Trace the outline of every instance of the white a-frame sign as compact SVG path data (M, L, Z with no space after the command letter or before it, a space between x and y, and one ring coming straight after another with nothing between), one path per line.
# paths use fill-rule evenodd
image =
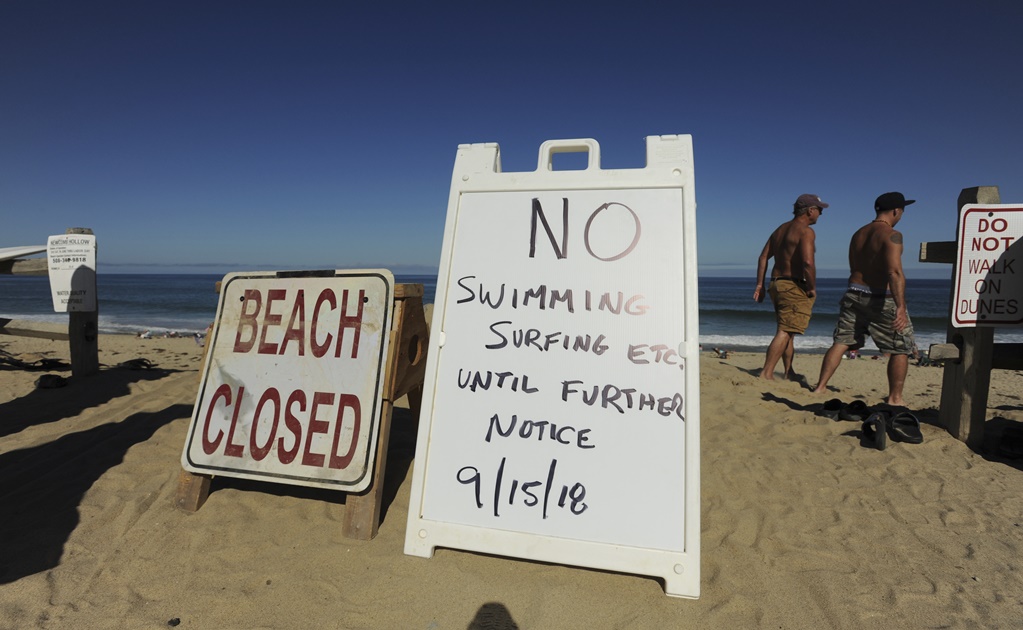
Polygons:
M670 596L699 597L700 542L698 314L694 174L691 136L647 137L647 166L640 169L601 170L598 143L589 139L544 142L536 172L502 173L497 144L460 145L453 172L428 358L405 546L406 554L430 557L437 546L661 577ZM554 153L588 152L587 169L552 171Z

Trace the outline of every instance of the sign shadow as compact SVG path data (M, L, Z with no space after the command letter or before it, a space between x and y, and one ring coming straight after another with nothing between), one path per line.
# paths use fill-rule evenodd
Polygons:
M381 523L385 522L389 510L408 474L415 454L417 427L414 416L408 408L394 408L392 419L392 427L389 440L388 455L382 498L380 518ZM210 497L221 489L230 489L311 500L337 505L346 505L348 493L332 489L276 483L264 481L219 475L211 478L209 492Z
M977 283L978 295L993 294L992 299L978 299L975 305L978 318L983 322L990 317L994 317L995 325L1001 324L1010 326L1023 324L1023 259L1023 239L1018 238L1001 253L991 264L983 279ZM990 313L983 312L986 308Z

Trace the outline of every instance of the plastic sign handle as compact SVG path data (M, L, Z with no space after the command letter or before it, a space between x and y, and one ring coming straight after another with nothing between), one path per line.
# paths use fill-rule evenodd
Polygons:
M593 139L586 138L582 139L549 140L544 142L539 149L538 171L553 171L553 155L557 153L588 153L588 164L586 170L596 170L600 168L600 148L598 142Z

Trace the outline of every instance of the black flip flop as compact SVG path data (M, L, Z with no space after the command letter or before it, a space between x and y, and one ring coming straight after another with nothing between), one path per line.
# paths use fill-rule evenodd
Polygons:
M885 450L887 445L886 428L886 421L887 415L883 412L875 412L868 417L862 424L863 441L865 446L872 447L880 451Z
M892 439L896 441L912 444L919 444L923 442L923 437L921 432L919 420L911 413L907 411L903 411L889 418L887 422L887 430L891 435Z
M861 400L855 400L839 410L839 418L850 421L861 422L865 420L871 413L867 405Z
M820 409L816 413L820 416L827 417L833 420L837 420L841 411L846 406L840 399L830 399L824 403Z

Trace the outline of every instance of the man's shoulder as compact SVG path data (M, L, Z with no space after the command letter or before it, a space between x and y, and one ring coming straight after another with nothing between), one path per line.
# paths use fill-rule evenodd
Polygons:
M794 222L792 232L799 235L802 238L808 237L813 238L815 234L815 232L812 226L808 224Z

